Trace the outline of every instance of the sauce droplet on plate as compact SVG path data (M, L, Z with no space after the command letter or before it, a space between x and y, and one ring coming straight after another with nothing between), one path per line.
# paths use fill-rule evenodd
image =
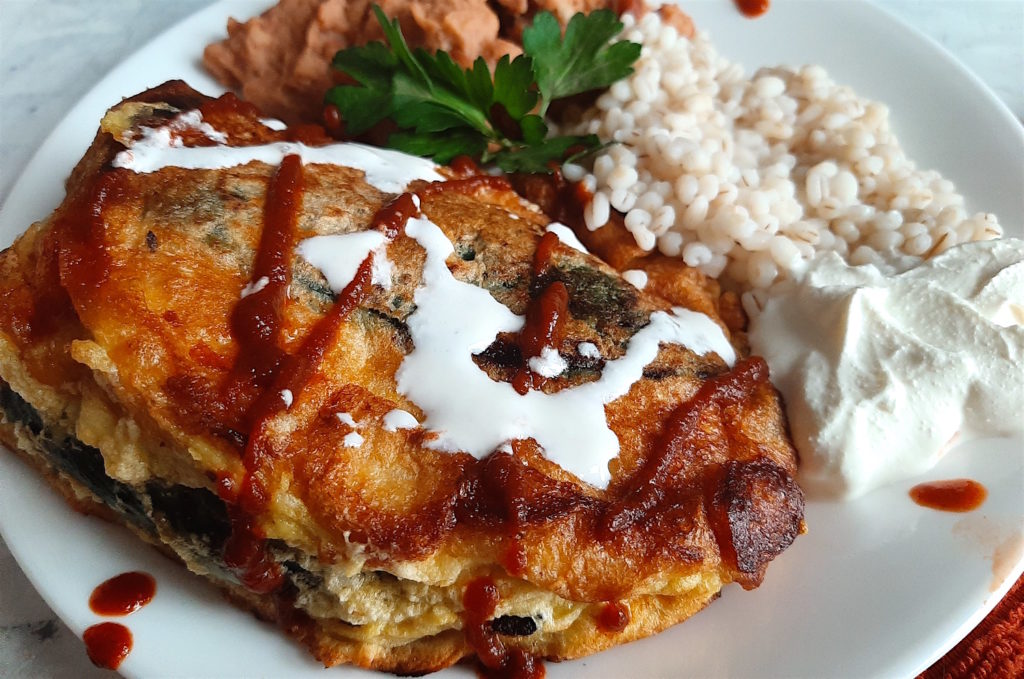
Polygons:
M132 636L130 630L121 624L110 622L105 622L88 627L83 634L88 656L95 666L107 669L116 670L132 649Z
M770 0L735 0L736 5L743 15L750 18L755 18L760 16L767 12L770 6Z
M146 573L134 571L121 574L107 580L96 587L90 596L89 603L91 610L100 615L114 616L119 615L127 615L137 610L151 601L156 593L156 583L154 578Z
M978 508L985 500L987 496L987 490L981 483L968 479L947 480L928 482L916 485L908 492L914 502L921 506L943 511L958 512L966 512Z

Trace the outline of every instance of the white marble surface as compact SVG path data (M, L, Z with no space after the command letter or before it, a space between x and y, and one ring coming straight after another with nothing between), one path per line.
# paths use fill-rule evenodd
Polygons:
M5 200L20 171L50 130L60 121L65 111L115 64L180 19L208 4L210 0L0 0L0 201ZM1017 117L1024 120L1024 0L876 0L879 5L940 43L979 76L1009 107ZM101 677L113 674L93 668L86 658L81 642L56 618L32 587L0 540L0 677Z

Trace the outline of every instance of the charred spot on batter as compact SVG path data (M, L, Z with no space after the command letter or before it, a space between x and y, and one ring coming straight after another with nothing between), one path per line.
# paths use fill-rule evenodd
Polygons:
M710 522L725 561L737 571L737 580L746 590L755 587L760 583L767 564L789 546L799 533L803 515L804 499L802 491L789 473L771 461L760 460L751 462L731 461L724 464L720 470L720 481L716 484L707 503Z
M521 348L510 333L501 333L495 339L485 350L472 356L473 361L479 366L486 370L487 367L508 369L509 368L519 368L523 363L523 357Z

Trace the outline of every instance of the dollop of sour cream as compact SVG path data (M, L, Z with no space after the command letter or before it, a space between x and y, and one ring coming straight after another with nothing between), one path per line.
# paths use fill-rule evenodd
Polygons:
M1024 240L1004 239L959 245L898 275L872 265L850 266L832 252L814 262L800 281L772 292L760 313L751 318L750 339L753 351L766 357L774 381L784 398L794 441L801 455L801 483L812 493L849 499L884 484L920 474L931 468L954 442L976 437L1021 435L1024 425Z

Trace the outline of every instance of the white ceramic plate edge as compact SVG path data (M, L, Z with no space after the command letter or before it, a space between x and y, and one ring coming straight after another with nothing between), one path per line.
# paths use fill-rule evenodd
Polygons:
M22 195L35 179L46 172L46 168L60 167L62 159L69 166L76 161L87 144L89 139L82 140L80 129L69 129L68 121L83 117L89 120L93 128L106 107L116 99L107 91L123 78L127 81L132 79L127 76L132 70L133 55L99 82L53 131L26 167L21 177L12 187L8 200L0 212L0 228L15 222L26 225L33 219L42 218L59 202L63 192L62 187L56 187L46 199L40 197L36 205L17 204L14 197ZM982 606L976 608L947 634L945 641L937 646L932 643L930 651L912 658L905 657L895 664L885 667L885 672L893 671L899 674L912 674L922 669L939 657L980 620L1012 584L1024 568L1024 560L1013 567L996 590L989 595ZM79 634L84 625L73 623L82 616L73 609L80 607L79 603L54 595L30 568L27 573L31 582L42 592L47 602ZM258 7L266 3L260 2L219 4L203 10L179 23L135 55L140 54L163 42L172 43L171 37L187 26L204 24L204 17L223 14L226 7ZM998 110L1004 121L1016 122L1004 105L982 84L943 50L928 39L923 38L935 49L957 70L958 74L972 83L976 91L985 96L988 111ZM645 649L656 643L660 649L659 655L664 653L663 645L672 646L672 641L686 636L686 630L691 626L695 626L703 619L710 619L719 604L715 605L683 627L675 628L668 633L640 642ZM553 676L569 672L582 666L587 668L588 673L600 676L601 668L610 669L611 665L604 662L612 653L606 653L575 663L549 667ZM21 464L7 457L0 466L6 472L0 476L0 504L6 516L13 505L8 487L8 471L12 471L11 465ZM189 83L208 93L219 89L208 76L188 75ZM24 552L33 546L23 540L12 540L9 546L21 564L32 559L23 559ZM138 675L144 668L141 657L130 658L124 667L125 674ZM792 554L786 553L769 571L769 584L773 578L773 571L793 561ZM905 30L911 30L919 39L923 37L883 11L872 7L871 10L885 16L888 21L895 21ZM181 572L178 576L168 576L175 584L179 576L187 588L195 588L191 580ZM1017 124L1013 129L1017 134L1015 144L1024 148L1024 135ZM22 229L10 233L5 228L0 238L9 239ZM724 599L731 601L737 599L737 593L728 590ZM103 534L119 531L102 525L98 530ZM132 88L129 92L119 91L119 96L142 89L143 85ZM167 78L155 77L148 85L154 85ZM144 617L134 617L130 620L143 624ZM8 528L0 524L0 529L7 538ZM809 517L815 510L813 504L809 506ZM756 592L739 595L752 598ZM83 520L72 514L69 518L73 520ZM50 198L54 198L51 203L42 204ZM84 522L95 523L94 519ZM794 550L800 546L799 540ZM198 585L201 590L206 586ZM631 648L640 644L624 647Z

